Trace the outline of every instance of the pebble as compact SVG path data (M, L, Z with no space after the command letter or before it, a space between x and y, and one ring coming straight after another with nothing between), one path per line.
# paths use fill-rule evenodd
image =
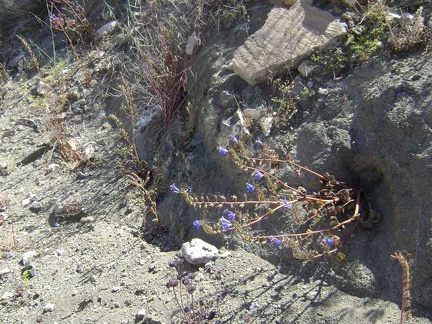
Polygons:
M33 194L34 193L29 193L27 198L23 200L22 201L21 203L22 207L26 207L32 203L33 202L37 201L38 199L37 195Z
M14 297L14 293L10 292L5 292L0 298L1 302L2 301L13 298Z
M146 315L146 311L143 309L142 309L138 311L136 315L136 320L142 320L144 319Z
M40 256L40 253L38 251L32 250L34 251L29 251L24 253L21 258L20 263L22 266L26 267L30 267L32 266L31 262L33 259L34 258Z
M114 293L120 291L121 288L119 287L113 287L111 291L112 292Z
M319 88L318 91L319 94L323 95L327 95L329 94L329 90L325 88Z
M46 304L43 308L43 312L52 312L54 310L55 306L53 303L50 303Z
M197 238L195 238L190 241L192 242L187 242L183 244L180 251L180 255L189 263L194 265L205 264L217 258L219 252L216 247Z
M58 169L60 166L61 165L54 163L52 163L48 165L47 169L47 173L51 173Z
M41 211L42 207L42 203L39 202L39 201L35 201L31 203L29 209L33 212L37 213L37 212Z

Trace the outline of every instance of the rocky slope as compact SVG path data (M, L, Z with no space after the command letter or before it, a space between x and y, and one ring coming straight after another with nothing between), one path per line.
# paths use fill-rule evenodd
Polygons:
M402 55L382 52L361 63L352 64L337 75L324 70L304 76L291 69L294 95L300 97L293 111L281 114L272 101L275 95L265 82L251 85L236 74L230 64L237 51L255 31L260 31L274 6L267 2L250 2L247 7L247 17L225 25L217 32L213 31L195 51L194 57L185 87L188 95L183 109L165 129L160 117L145 106L146 94L135 98L136 117L133 121L124 109L128 90L120 87L130 53L121 40L125 29L113 29L102 35L92 48L83 49L78 60L71 52L59 49L57 64L35 71L27 52L22 49L21 58L13 61L8 47L1 56L10 60L4 68L0 106L0 244L2 255L0 262L0 319L2 323L64 322L69 323L180 323L398 323L400 315L401 269L389 256L399 250L407 251L412 257L412 323L430 323L432 303L430 287L431 246L430 187L432 102L430 49L426 46ZM195 192L241 192L245 177L235 166L222 160L216 148L227 144L231 135L249 134L262 140L281 155L291 154L293 159L320 172L328 172L363 189L373 208L380 216L369 229L358 229L342 249L347 258L340 264L330 257L308 262L289 259L287 250L254 245L233 234L212 236L190 226L200 214L167 188L172 183L190 185ZM131 164L125 163L129 147L109 114L116 114L135 141L138 156L146 162L162 231L157 226L140 190L128 182ZM169 280L177 277L176 268L171 266L182 243L198 236L228 253L204 266L193 266L177 261L177 271L194 273L194 278L173 288L165 287ZM96 30L115 16L121 24L122 4L111 3L113 16L106 16L102 2L95 1L87 13ZM42 28L36 34L33 27L23 38L32 39L48 52L52 45L49 30ZM315 189L317 181L306 176L298 177L289 169L281 169L287 182ZM252 111L272 122L247 124L245 116ZM337 8L321 3L320 8L338 14ZM424 16L429 20L431 7L425 5ZM141 120L135 134L130 126ZM186 290L193 285L197 288L191 295ZM62 45L61 34L54 40Z

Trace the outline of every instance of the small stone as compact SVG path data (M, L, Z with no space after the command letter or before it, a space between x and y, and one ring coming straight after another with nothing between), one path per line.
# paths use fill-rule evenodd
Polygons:
M107 23L101 27L97 30L95 35L95 39L98 40L107 35L112 34L119 25L119 23L115 20L114 20Z
M146 311L143 309L142 309L138 311L136 315L136 320L142 320L144 319L146 315Z
M319 94L324 95L325 95L325 96L329 94L329 90L325 88L319 88L318 91Z
M37 213L41 210L43 206L41 205L43 204L38 201L35 201L31 203L29 209L33 212Z
M259 124L263 133L266 137L270 135L271 129L273 125L273 117L269 116L266 117L262 118L261 118L259 122Z
M80 195L78 194L72 194L65 198L63 198L56 202L54 206L54 213L57 215L62 215L66 214L71 215L76 215L80 214L83 207L83 201Z
M318 72L319 68L319 65L309 60L305 60L301 62L297 69L301 74L304 77L308 77L312 75L317 72Z
M84 161L88 162L89 161L94 161L96 156L95 153L96 151L94 147L91 143L87 143L89 144L84 145L83 150L83 157Z
M49 303L47 304L43 307L43 311L44 313L48 312L52 312L54 310L55 306L53 303Z
M55 163L52 163L48 165L47 169L47 173L51 173L58 169L60 167L59 165Z
M5 292L0 298L1 302L2 301L13 298L14 296L15 295L11 292Z
M80 219L80 222L84 224L88 223L92 223L95 222L95 218L91 216L86 216L88 217L84 217Z
M263 113L263 111L258 109L247 108L243 110L244 114L247 118L251 118L252 120L256 121L260 119Z
M31 204L32 201L28 198L27 198L23 200L22 201L21 203L22 207L26 207Z
M180 251L180 255L188 262L191 264L197 265L201 264L205 264L217 258L218 256L218 249L214 246L205 242L201 239L195 238L191 242L187 242L183 244Z
M111 292L115 293L119 291L120 291L121 288L119 287L113 287L111 291Z
M144 288L139 288L135 290L135 295L143 295L145 292Z
M32 265L31 263L34 258L40 256L40 253L37 251L33 251L35 250L26 252L23 254L19 263L26 268L28 267L32 267Z
M194 53L194 49L197 47L201 45L201 39L197 35L195 31L189 36L189 37L187 42L185 52L187 55L191 55Z

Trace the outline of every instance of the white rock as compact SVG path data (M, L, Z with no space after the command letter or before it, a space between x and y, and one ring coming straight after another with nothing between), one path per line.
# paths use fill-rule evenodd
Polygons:
M47 173L49 173L53 172L60 167L59 164L53 163L52 163L48 165L47 169Z
M318 65L313 62L309 60L305 60L301 62L297 69L302 75L303 77L307 77L313 74L313 72L317 71L319 67Z
M329 94L329 90L325 88L319 88L318 90L318 94L324 95L328 95Z
M200 46L201 44L201 40L197 35L195 31L189 36L189 37L187 42L185 51L187 55L192 55L194 52L195 47Z
M212 260L217 259L219 250L214 246L198 238L194 238L191 242L187 242L182 245L180 252L181 256L188 262L191 264L197 265L201 264L205 264Z
M114 20L107 23L101 27L97 30L95 35L95 39L98 40L105 36L106 35L113 33L118 26L120 24L115 20Z
M146 311L143 309L142 309L138 311L136 315L136 319L138 320L142 320L144 319L146 315Z
M43 308L43 312L52 312L54 310L55 306L53 303L50 303L46 304Z
M31 263L34 258L39 256L41 254L37 251L33 250L34 251L29 251L24 253L21 258L20 263L22 265L25 267L30 267L31 265Z
M262 118L261 118L259 122L259 124L263 133L266 137L270 135L271 129L273 125L273 117L269 116L266 117Z
M96 155L95 153L96 151L95 147L91 144L93 143L88 143L84 145L83 150L83 157L84 161L90 161L95 159Z
M0 300L5 300L13 298L15 296L14 293L13 293L9 291L7 292L5 292L2 296L1 294Z
M32 202L29 198L27 198L23 200L22 201L21 203L22 207L27 207Z

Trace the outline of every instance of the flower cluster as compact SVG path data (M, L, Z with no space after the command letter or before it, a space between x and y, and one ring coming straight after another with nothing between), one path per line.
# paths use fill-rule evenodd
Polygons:
M232 223L228 220L223 217L223 216L220 218L220 222L222 227L225 231L229 230L232 226Z
M235 220L236 217L234 212L230 211L229 209L225 209L224 212L224 213L228 218L231 221Z
M253 193L255 190L255 186L249 183L246 183L246 189L249 193Z
M170 190L175 194L181 193L191 205L201 208L224 208L223 213L216 222L211 223L204 220L194 220L192 224L195 229L203 228L206 233L219 233L237 229L241 234L244 229L265 219L270 219L276 217L291 217L291 224L299 227L292 232L280 234L286 228L278 229L279 235L246 235L249 239L270 243L277 249L282 248L292 251L294 257L301 259L311 259L328 254L335 253L338 260L342 260L346 257L339 250L343 241L337 231L344 226L356 221L358 216L352 214L353 204L358 208L360 196L352 189L348 189L344 183L335 180L333 176L326 174L322 175L292 161L289 155L283 160L277 157L274 152L266 148L261 140L256 140L253 144L255 149L261 149L260 153L255 151L255 157L240 156L244 146L240 144L236 135L231 135L229 148L218 146L217 151L224 157L228 155L245 171L249 173L251 180L245 183L244 192L238 199L236 195L230 195L228 199L223 195L214 195L200 196L188 195L189 190L180 190L174 183L170 185ZM276 176L273 167L283 163L288 164L296 170L303 170L317 177L323 183L323 189L317 193L308 194L302 187L294 188ZM336 216L328 217L329 213L333 215L336 210ZM294 204L300 208L293 209ZM345 210L345 206L350 206L350 208ZM258 208L253 210L250 206Z
M228 151L227 149L220 146L217 148L217 149L219 153L223 156L227 155Z
M170 188L171 192L175 193L177 194L181 192L179 188L174 184L176 183L174 183L170 185Z
M256 178L258 179L262 179L264 177L263 173L259 172L261 171L255 170L252 175Z
M61 30L64 26L65 25L65 21L64 17L60 14L52 13L49 18L50 18L50 22L53 29Z
M282 241L280 239L273 237L269 239L271 240L270 241L277 247L281 247L282 245Z

